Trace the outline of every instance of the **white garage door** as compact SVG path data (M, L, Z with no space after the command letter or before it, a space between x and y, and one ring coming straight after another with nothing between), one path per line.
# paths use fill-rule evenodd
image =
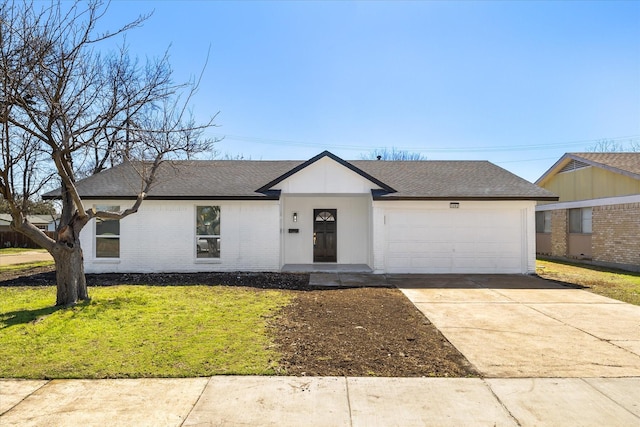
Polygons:
M501 210L424 210L398 211L390 210L386 212L386 269L388 273L522 273L525 258L522 240L522 215L519 209Z

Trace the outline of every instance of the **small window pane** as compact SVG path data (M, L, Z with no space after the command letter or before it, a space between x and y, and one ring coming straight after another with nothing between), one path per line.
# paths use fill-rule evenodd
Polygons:
M331 222L336 220L331 212L324 211L319 213L316 217L315 221L318 222L323 222L327 221Z
M582 233L582 218L581 209L569 209L569 233Z
M544 214L544 233L551 233L551 216L552 212L550 211L545 211Z
M119 236L120 232L120 220L105 220L97 218L96 221L96 235L112 235Z
M543 233L544 231L544 213L546 212L536 212L535 218L536 222L536 233Z
M197 235L218 235L220 230L220 217L219 213L220 211L219 206L197 206Z
M220 258L220 237L199 237L197 243L197 258Z
M119 238L107 238L97 237L96 240L96 257L101 258L119 258Z
M592 232L592 208L583 208L582 211L582 233L587 234L591 234Z

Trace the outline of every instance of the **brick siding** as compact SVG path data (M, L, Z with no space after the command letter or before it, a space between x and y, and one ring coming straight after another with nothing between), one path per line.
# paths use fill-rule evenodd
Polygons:
M593 233L592 237L593 253L593 260L597 261L623 264L640 265L640 203L631 203L614 205L593 207Z
M567 237L568 239L567 230L567 209L561 209L552 211L551 222L551 246L552 256L563 257L567 255Z

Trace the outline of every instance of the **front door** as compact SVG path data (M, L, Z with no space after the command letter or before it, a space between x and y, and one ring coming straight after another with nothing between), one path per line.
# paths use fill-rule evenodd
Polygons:
M314 209L313 258L313 262L337 262L337 209Z

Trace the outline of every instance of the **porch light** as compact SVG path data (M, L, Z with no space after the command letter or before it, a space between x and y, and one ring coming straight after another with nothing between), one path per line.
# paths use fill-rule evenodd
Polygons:
M292 218L293 218L293 222L297 222L298 217L297 212L294 212Z

